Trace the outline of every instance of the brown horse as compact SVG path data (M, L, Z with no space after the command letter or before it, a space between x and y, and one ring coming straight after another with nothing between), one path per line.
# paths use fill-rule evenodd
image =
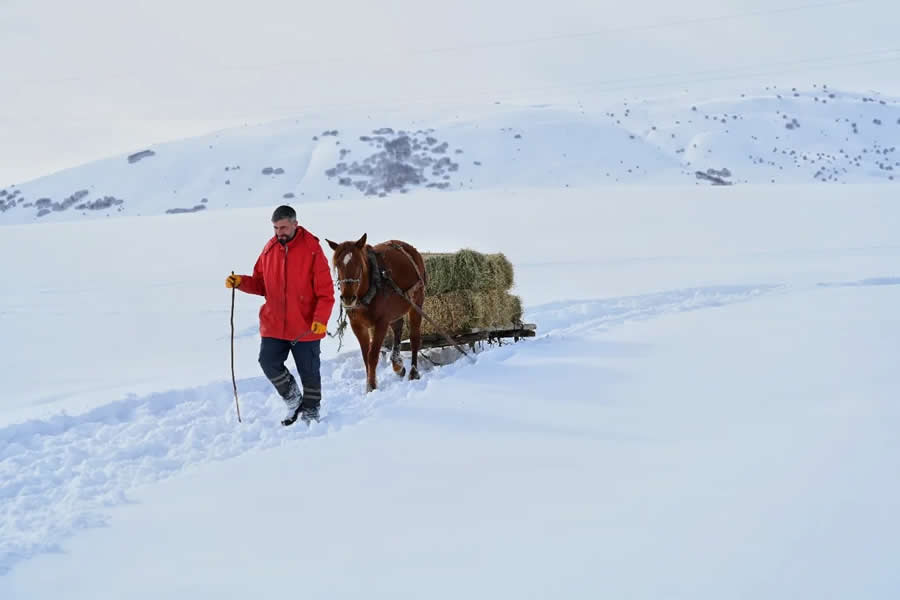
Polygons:
M392 366L395 372L402 377L405 371L400 353L400 344L403 327L403 317L408 314L412 359L409 380L418 379L417 360L421 342L421 315L398 290L404 294L421 309L424 304L426 276L424 261L419 252L411 245L395 239L373 246L366 245L367 234L363 235L357 242L349 241L338 244L330 240L325 240L334 251L333 264L336 271L341 303L348 316L350 324L359 343L367 373L367 392L377 388L376 371L382 346L389 327L393 330Z

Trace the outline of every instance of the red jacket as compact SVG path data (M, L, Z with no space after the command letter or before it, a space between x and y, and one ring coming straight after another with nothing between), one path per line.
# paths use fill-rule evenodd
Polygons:
M294 341L310 341L324 338L324 334L315 335L310 332L313 321L327 324L335 302L333 282L328 264L317 238L303 228L299 226L293 240L282 246L275 236L266 244L254 267L253 276L241 275L240 291L264 296L266 300L259 312L261 336Z

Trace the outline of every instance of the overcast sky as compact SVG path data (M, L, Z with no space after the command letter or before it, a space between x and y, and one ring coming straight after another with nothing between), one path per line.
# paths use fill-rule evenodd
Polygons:
M154 143L205 133L221 128L303 115L307 111L349 110L493 100L543 102L571 98L656 96L675 90L738 89L770 84L809 86L816 82L852 90L900 94L899 2L895 0L617 0L460 0L440 2L421 0L344 0L338 1L256 0L252 3L205 0L56 0L0 0L0 187L111 155L138 150Z

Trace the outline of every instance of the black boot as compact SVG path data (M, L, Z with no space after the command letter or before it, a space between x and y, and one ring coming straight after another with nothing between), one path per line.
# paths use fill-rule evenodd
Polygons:
M287 397L284 398L287 410L286 417L280 422L284 426L288 426L294 423L297 419L298 415L301 411L302 399L301 393L294 382Z
M301 419L308 425L313 421L319 422L319 410L321 399L321 389L307 386L304 386L303 393L303 400L301 408Z
M320 407L317 406L313 407L304 407L301 409L300 418L309 426L312 421L319 422L320 419L319 408Z

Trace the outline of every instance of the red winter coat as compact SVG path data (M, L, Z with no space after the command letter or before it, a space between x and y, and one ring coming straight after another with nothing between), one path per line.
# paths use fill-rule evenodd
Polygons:
M328 264L317 238L299 226L293 240L282 246L274 236L265 246L255 265L252 276L242 274L239 289L245 292L264 296L267 300L259 310L261 336L294 341L309 341L322 339L324 334L315 335L310 332L313 321L327 324L335 302L333 282Z

